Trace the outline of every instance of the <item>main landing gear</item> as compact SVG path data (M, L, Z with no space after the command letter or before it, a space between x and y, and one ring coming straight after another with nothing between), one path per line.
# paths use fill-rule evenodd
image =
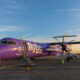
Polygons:
M66 60L68 61L72 61L74 56L72 54L68 53Z

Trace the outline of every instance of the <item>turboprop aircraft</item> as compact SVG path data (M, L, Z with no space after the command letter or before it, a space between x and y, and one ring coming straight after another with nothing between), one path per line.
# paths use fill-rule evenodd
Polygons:
M80 43L80 42L64 42L64 38L67 37L74 37L74 35L72 36L58 36L53 38L56 38L57 41L57 38L62 37L63 39L63 41L62 42L54 43L41 43L29 41L24 40L20 39L8 38L4 38L0 40L0 60L4 60L9 59L7 60L11 59L15 59L22 58L25 62L31 64L29 65L33 65L33 63L31 59L37 57L55 55L64 55L61 53L65 52L69 53L71 50L71 46L72 44L76 44ZM72 57L68 56L68 58L67 56L68 60ZM62 59L63 61L63 58Z

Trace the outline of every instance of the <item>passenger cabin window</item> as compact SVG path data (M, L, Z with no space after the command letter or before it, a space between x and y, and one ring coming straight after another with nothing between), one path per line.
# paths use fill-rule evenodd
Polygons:
M16 45L16 42L14 41L0 41L0 45Z

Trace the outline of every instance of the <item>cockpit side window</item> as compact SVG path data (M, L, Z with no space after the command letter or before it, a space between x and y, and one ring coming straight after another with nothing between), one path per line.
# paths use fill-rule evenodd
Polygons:
M0 45L4 45L7 44L7 41L0 41Z
M0 45L16 45L16 42L14 41L0 41Z

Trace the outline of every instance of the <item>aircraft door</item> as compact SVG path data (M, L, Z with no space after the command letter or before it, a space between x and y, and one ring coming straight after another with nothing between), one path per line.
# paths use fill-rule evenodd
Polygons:
M26 57L27 55L27 49L28 51L27 46L26 42L22 42L24 49L23 56Z

